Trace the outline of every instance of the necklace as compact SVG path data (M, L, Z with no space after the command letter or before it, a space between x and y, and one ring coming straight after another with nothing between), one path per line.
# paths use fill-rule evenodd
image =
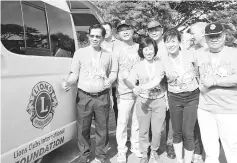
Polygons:
M170 60L172 63L172 64L174 67L176 71L179 75L180 76L182 76L184 72L183 60L182 53L180 52L177 57L178 57L179 61L179 65L176 63L174 58L173 58L169 55Z
M96 71L98 71L100 67L100 61L102 53L102 50L100 50L99 54L95 54L97 55L93 54L92 57L92 66L95 70L96 68Z
M149 65L148 61L144 60L145 66L149 79L149 81L151 81L154 75L155 71L155 65L154 60L152 60L151 67L153 68L149 69Z

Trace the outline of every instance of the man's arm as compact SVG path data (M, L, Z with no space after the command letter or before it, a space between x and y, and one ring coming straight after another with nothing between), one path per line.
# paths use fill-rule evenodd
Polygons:
M232 75L227 77L220 78L215 81L214 80L214 85L221 87L237 87L237 74Z
M119 72L115 71L111 71L111 73L109 75L108 79L109 83L113 83L117 78L117 73Z
M207 77L203 79L201 79L201 81L202 85L208 88L216 86L217 87L237 87L237 74L232 75L227 77L224 77L216 79L212 77Z
M81 63L80 65L79 54L80 54L79 50L77 51L76 51L73 57L71 65L71 71L67 79L63 81L62 85L61 85L64 90L66 91L70 90L72 84L76 83L78 80L80 71Z
M117 79L118 71L118 60L116 55L115 54L111 54L111 59L109 71L110 71L109 74L108 78L105 80L104 87L105 89L111 87L112 83L115 83L113 82Z
M68 84L69 85L75 84L77 82L79 75L72 72L71 72L68 77L66 81Z

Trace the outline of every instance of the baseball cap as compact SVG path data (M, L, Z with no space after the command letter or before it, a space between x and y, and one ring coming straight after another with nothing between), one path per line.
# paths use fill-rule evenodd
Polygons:
M156 27L162 27L162 25L157 21L153 21L149 22L147 27L148 29Z
M117 29L123 25L126 25L132 27L132 22L129 20L122 20L118 23L117 28Z
M205 35L213 35L222 33L224 30L224 28L222 24L218 23L210 23L212 24L208 24L205 28Z

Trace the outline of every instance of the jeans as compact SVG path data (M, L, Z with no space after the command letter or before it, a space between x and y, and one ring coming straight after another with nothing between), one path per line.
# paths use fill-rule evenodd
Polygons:
M78 141L79 155L85 158L86 158L91 154L90 143L90 132L92 120L93 115L94 116L95 124L95 129L96 145L95 154L96 158L101 160L105 159L107 151L108 151L109 137L108 131L109 127L108 125L109 117L110 105L109 101L110 99L109 92L99 96L100 97L93 97L89 95L87 95L79 89L78 88L77 103L77 130L78 128L77 135Z
M193 151L195 147L194 140L194 127L197 120L197 111L199 100L199 96L200 92L198 88L195 91L189 92L176 93L168 92L168 99L170 110L171 119L173 128L173 143L175 144L179 143L183 141L183 145L186 150Z
M195 148L194 153L200 155L204 154L203 153L203 146L201 137L199 125L198 121L197 119L194 129L194 136Z
M171 120L170 115L169 109L167 112L166 110L166 116L164 124L162 128L161 137L160 139L160 143L159 152L162 153L166 151L166 147L169 145L172 146L173 144L173 132Z
M159 98L160 99L151 100L140 97L138 97L137 100L137 106L136 104L137 110L137 116L139 124L139 141L140 149L141 153L145 156L147 155L148 149L151 144L151 150L153 151L157 151L160 145L160 139L161 133L165 118L166 110L166 104L165 97ZM151 124L152 139L150 144L149 140L149 129Z
M112 91L113 103L113 107L115 115L115 120L117 125L118 110L117 105L116 89L116 87L112 87Z
M128 128L129 119L131 116L131 137L130 135L131 147L134 148L139 149L139 125L137 119L135 103L135 99L122 99L118 98L117 100L118 106L118 117L117 121L116 138L118 146L118 152L125 153L127 152L127 148L126 145L128 133L127 134Z
M227 162L230 163L236 163L237 161L237 126L236 128L237 120L237 114L216 114L206 111L207 110L198 109L198 117L200 128L202 140L206 155L206 158L205 163L220 163L219 160L220 148L219 137L223 147Z

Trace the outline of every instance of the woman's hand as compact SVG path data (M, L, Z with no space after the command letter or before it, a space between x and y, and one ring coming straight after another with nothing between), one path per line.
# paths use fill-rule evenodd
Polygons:
M140 86L136 86L133 90L133 92L137 97L142 91L142 90Z

